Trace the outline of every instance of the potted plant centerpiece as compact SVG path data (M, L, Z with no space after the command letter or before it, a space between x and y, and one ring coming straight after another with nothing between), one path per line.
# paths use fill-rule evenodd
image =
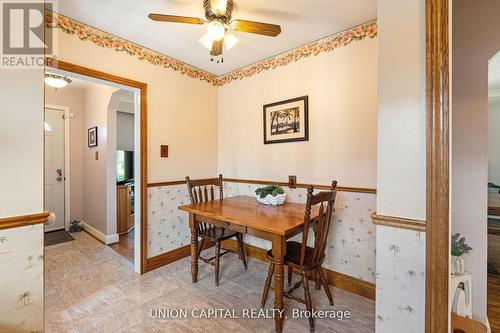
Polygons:
M285 202L286 198L286 194L283 189L278 185L269 185L261 188L258 188L255 192L255 196L258 201L263 204L268 205L275 205L273 206L281 205Z
M473 249L465 243L465 236L459 239L460 235L458 232L451 237L451 256L452 254L451 261L450 269L452 275L463 275L465 272L465 263L463 255L468 253Z

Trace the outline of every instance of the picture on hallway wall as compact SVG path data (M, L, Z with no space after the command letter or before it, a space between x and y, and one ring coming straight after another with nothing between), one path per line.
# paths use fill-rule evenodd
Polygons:
M300 141L308 141L308 96L305 96L296 98L265 105L263 108L264 130L264 144L282 143Z
M98 132L97 127L93 127L88 129L88 147L97 147L98 143Z

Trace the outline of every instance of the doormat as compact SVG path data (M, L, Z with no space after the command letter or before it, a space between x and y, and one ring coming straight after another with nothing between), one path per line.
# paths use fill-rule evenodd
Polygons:
M44 240L44 245L47 246L53 245L70 241L73 241L74 239L67 231L63 230L59 230L57 231L53 231L45 233Z

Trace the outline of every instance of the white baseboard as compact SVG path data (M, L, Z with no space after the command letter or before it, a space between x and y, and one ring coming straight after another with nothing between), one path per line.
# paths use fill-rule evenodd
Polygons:
M103 243L108 245L111 244L116 243L120 240L118 234L105 235L100 231L88 224L82 221L81 220L81 225L83 229L92 235Z

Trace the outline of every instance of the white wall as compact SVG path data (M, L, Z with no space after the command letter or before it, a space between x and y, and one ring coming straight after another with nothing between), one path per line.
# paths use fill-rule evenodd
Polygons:
M69 107L70 111L74 116L69 120L70 128L69 134L70 156L70 221L77 220L81 221L83 218L83 162L82 157L84 140L83 135L83 92L77 89L73 89L69 86L62 89L56 90L45 85L45 104Z
M43 70L0 70L0 100L2 104L0 110L0 218L43 212L43 138L44 132L43 119L44 115L43 100ZM39 225L0 230L0 300L0 331L4 332L21 331L26 332L43 331L43 308L44 300L43 277L43 226Z
M488 182L492 182L500 186L500 91L491 92L488 98Z
M134 151L134 113L127 113L118 111L116 116L117 124L117 140L116 149L121 150Z
M142 61L125 53L103 48L88 42L81 41L74 35L68 35L56 28L59 46L59 59L79 65L84 66L148 84L147 102L148 110L148 182L159 182L183 179L187 175L197 178L211 177L217 174L217 87L205 82L190 78L168 69L153 65L144 60ZM169 145L169 158L160 158L160 147L163 143Z
M452 63L453 79L452 110L452 233L458 232L467 238L467 242L474 250L465 259L467 268L473 275L473 313L475 318L482 321L486 319L487 295L487 202L488 156L487 146L488 134L488 62L500 49L500 21L498 17L500 10L500 2L496 0L455 0L453 4Z
M417 219L425 219L425 204L426 180L425 165L426 161L425 140L425 31L423 0L414 0L402 2L395 0L382 0L378 4L379 46L378 133L377 156L377 209L379 214L398 216Z
M219 91L218 136L218 171L228 178L258 179L282 181L288 179L289 174L297 175L298 182L328 184L334 179L338 180L340 185L366 187L376 187L376 144L377 38L366 38L330 52L302 59L300 61L222 86ZM263 145L263 105L304 95L309 95L309 141Z
M113 234L112 230L108 230L108 179L107 175L108 171L108 141L117 135L108 128L108 108L112 95L117 89L113 87L106 86L98 84L94 84L85 90L83 98L84 104L83 130L82 135L84 141L83 156L84 186L84 220L85 222L105 235ZM98 126L98 147L88 147L87 130L93 126ZM95 159L95 152L98 152L98 160ZM116 138L113 139L116 145ZM110 120L111 125L114 122Z
M425 129L425 0L378 0L379 45L378 66L377 186L377 213L385 215L416 219L426 219L426 154ZM377 265L376 294L377 332L424 332L425 314L425 234L413 231L379 226L377 230Z
M43 70L1 70L0 77L0 100L2 104L0 111L0 156L2 156L0 179L1 188L0 195L0 217L4 217L43 212L43 120L44 116L43 107Z

